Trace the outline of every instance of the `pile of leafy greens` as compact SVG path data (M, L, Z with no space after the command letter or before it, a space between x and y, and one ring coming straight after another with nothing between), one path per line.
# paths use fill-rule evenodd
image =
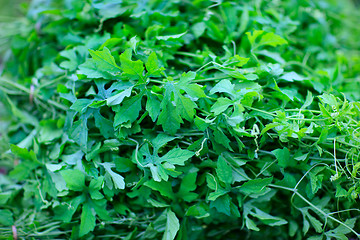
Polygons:
M359 237L360 151L360 28L356 22L360 17L359 11L348 1L314 0L298 1L292 0L222 1L198 0L194 1L80 0L34 0L28 4L26 17L1 23L0 132L0 239L164 239L237 239L240 235L247 239L345 239Z

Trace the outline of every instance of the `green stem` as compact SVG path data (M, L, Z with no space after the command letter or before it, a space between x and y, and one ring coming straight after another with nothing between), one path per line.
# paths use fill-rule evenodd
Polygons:
M207 82L209 81L220 80L225 79L230 77L228 76L221 76L219 77L208 78L202 79L197 79L192 81L192 82L197 83Z
M153 79L150 79L150 82L161 84L165 84L163 83L165 82L157 80Z
M293 192L293 195L297 195L299 197L306 203L314 209L319 213L323 215L326 219L330 219L334 221L348 229L352 232L357 236L360 237L360 234L358 233L350 227L341 221L331 216L330 214L326 213L322 210L316 206L308 200L297 191L297 189L295 189L273 184L269 184L269 187L277 188Z
M66 111L68 110L68 107L52 100L48 99L47 100L36 92L31 92L31 90L15 82L13 82L3 78L0 78L0 83L4 83L8 85L12 86L28 94L28 95L32 95L42 101L46 102L51 105L59 109Z
M254 111L262 112L262 113L276 117L277 115L263 110L255 108L249 106L243 105L245 108L250 109Z

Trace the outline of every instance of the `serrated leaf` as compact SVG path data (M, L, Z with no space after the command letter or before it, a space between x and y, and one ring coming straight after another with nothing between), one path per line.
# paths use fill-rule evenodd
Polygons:
M144 65L142 61L141 60L133 61L131 59L131 49L128 49L122 54L120 56L121 70L125 73L129 75L134 76L138 79L143 80Z
M87 99L77 99L70 107L70 109L74 110L80 113L83 113L88 107L89 106L93 103L93 100Z
M311 224L314 228L317 233L322 233L323 231L323 227L322 229L323 224L318 220L316 218L309 214L307 214L308 219L309 219Z
M196 183L197 173L195 172L191 172L184 177L181 183L180 188L177 194L180 197L185 201L190 202L196 199L198 195L198 194L191 192L194 191L197 187Z
M182 148L174 148L168 152L162 157L160 159L161 162L167 162L176 165L184 165L187 160L193 156L194 156L195 153L190 151L181 149Z
M258 179L250 180L244 183L243 185L239 187L239 190L245 194L249 195L250 194L257 194L263 192L266 188L272 181L273 178L271 176L270 178Z
M177 137L166 135L168 134L161 134L163 133L159 134L151 141L153 145L155 153L158 149L162 147L169 142L177 138Z
M120 104L124 99L125 97L129 97L131 95L132 89L134 87L130 87L112 96L107 99L106 98L106 103L108 106L112 106Z
M141 104L142 94L138 94L138 95L133 97L126 100L119 106L115 109L114 126L115 127L116 127L128 121L133 122L138 118L141 108Z
M95 122L95 126L100 130L100 132L106 139L114 137L114 133L113 122L106 118L101 115L99 111L94 113Z
M104 49L102 50L92 51L94 50L89 50L90 54L96 65L96 67L102 71L106 71L115 75L119 73L120 72L120 68L116 63L114 58L108 48L104 47Z
M115 166L115 164L111 163L102 163L101 165L104 167L107 172L111 177L113 181L114 185L116 189L125 189L125 182L123 177L119 174L114 172L111 168L114 168Z
M225 79L226 80L222 80L218 83L210 90L210 94L221 93L226 93L233 97L236 97L236 93L234 87L235 89L235 85L230 82L229 80Z
M37 163L38 163L37 157L36 156L33 150L29 151L27 149L16 146L18 145L11 144L10 147L11 152L17 156L25 160L29 160L34 162Z
M158 118L157 125L161 124L165 132L172 134L175 134L178 129L180 128L180 124L183 123L182 119L176 111L176 109L171 102L167 102L163 107L161 112Z
M176 109L178 113L179 114L185 119L191 122L194 117L195 113L195 109L197 106L192 100L188 98L181 95L179 95L176 99Z

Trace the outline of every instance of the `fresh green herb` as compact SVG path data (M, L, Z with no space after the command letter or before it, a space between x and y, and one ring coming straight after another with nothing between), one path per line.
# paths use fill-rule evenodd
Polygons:
M359 205L360 183L359 179L360 159L360 75L359 12L350 1L137 1L133 0L123 1L33 1L27 7L27 17L2 23L0 85L0 239L37 239L45 237L51 239L237 239L242 235L250 239L353 239L360 236Z

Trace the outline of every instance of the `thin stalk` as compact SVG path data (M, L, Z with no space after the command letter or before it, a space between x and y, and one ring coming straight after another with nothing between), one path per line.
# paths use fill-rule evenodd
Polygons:
M357 236L360 237L360 234L358 233L350 227L341 221L331 216L330 214L326 213L312 203L303 196L297 191L297 189L290 188L274 184L269 184L269 187L277 188L293 192L293 196L296 195L299 197L306 203L314 209L321 214L327 219L329 219L328 218L350 230L352 232Z

